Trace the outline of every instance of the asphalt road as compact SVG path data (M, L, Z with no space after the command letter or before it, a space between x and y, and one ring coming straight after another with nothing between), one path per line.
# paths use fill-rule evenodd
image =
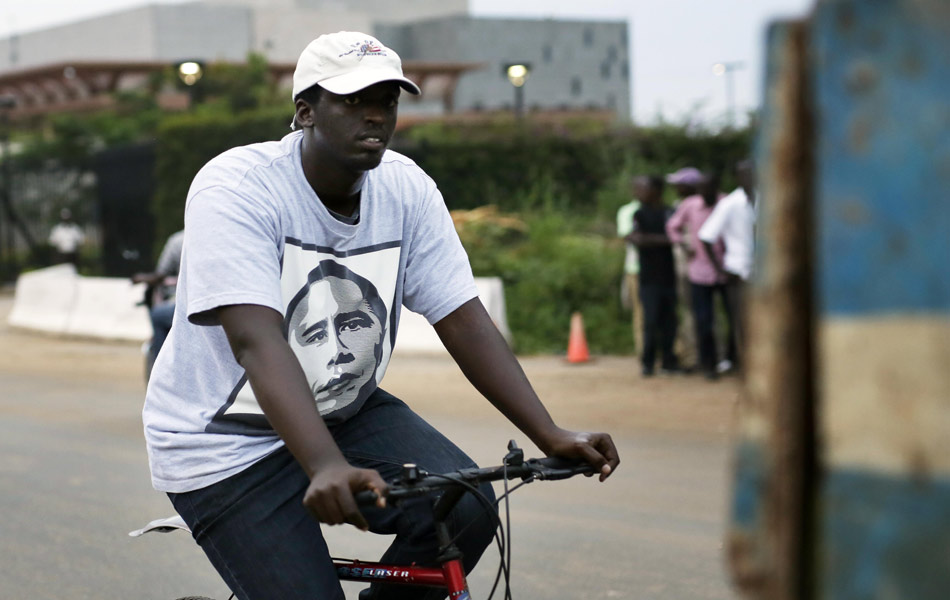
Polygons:
M190 537L180 533L129 538L127 532L173 512L166 498L151 488L140 424L142 397L139 350L135 345L54 339L10 330L4 323L10 300L0 300L0 418L0 599L169 599L198 594L225 600L229 594ZM516 599L628 598L642 600L713 600L734 598L723 566L722 539L728 502L729 416L736 392L734 381L709 385L697 379L641 381L628 358L602 358L579 368L550 357L525 359L525 368L558 420L578 427L611 430L624 460L616 475L603 485L585 479L530 485L512 496L512 592ZM530 454L533 448L472 393L453 364L444 357L394 357L385 387L406 399L483 464L495 463L504 455L506 441L514 436ZM331 547L338 556L373 559L388 540L345 527L325 529ZM485 598L499 561L491 549L470 579L474 599ZM346 584L348 598L355 598L358 586Z

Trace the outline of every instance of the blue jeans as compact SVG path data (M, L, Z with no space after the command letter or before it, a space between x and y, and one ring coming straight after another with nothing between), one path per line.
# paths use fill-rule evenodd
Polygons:
M343 600L344 596L318 523L302 505L302 499L310 480L286 448L281 449L243 471L212 486L181 494L168 494L178 512L192 529L194 537L231 590L239 599L324 600ZM377 469L386 481L395 478L409 461L430 472L446 472L474 466L470 458L394 396L377 389L354 417L329 429L348 462L358 467ZM438 549L428 497L402 502L398 508L364 510L372 532L397 536L382 558L381 562L435 566ZM448 523L451 534L462 534L455 542L464 555L463 564L468 573L494 538L495 521L471 494L466 494L451 514ZM371 592L360 596L383 600L412 599L438 600L446 596L443 590L419 587L374 585ZM490 484L480 489L493 502L494 496Z
M718 354L715 331L715 309L714 305L715 295L719 295L724 307L728 322L728 332L726 354L726 358L735 363L735 347L733 339L732 320L725 285L721 284L707 285L691 283L692 307L700 356L701 367L708 373L715 373L718 362Z
M150 311L150 317L153 330L153 335L151 343L151 351L153 360L158 354L172 326L176 303L172 302L155 305Z

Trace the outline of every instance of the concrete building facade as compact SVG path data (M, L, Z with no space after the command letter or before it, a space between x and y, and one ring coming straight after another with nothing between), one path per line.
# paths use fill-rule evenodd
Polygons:
M630 114L630 60L628 54L628 27L625 21L571 21L475 18L467 16L449 16L399 25L376 24L375 33L394 47L407 60L464 60L482 62L486 68L466 75L460 82L455 96L459 109L511 109L515 101L514 89L506 74L506 65L515 63L530 65L530 73L523 88L525 109L609 109L622 118Z

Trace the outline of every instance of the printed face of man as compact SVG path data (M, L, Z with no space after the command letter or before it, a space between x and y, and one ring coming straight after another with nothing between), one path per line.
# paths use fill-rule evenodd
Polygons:
M314 283L294 311L288 338L304 370L320 411L325 412L337 409L354 401L362 387L374 376L378 363L378 345L382 342L383 328L379 317L371 309L369 304L356 282L330 276Z

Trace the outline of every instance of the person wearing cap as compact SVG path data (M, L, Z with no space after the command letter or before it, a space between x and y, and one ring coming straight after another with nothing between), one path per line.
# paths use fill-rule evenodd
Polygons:
M143 415L153 486L165 491L228 586L241 598L343 599L319 524L347 524L396 537L382 560L432 564L438 547L427 500L409 501L391 509L358 510L352 494L361 490L384 491L406 462L432 472L452 471L475 464L456 446L379 385L389 364L402 306L425 316L472 384L545 453L589 461L604 480L620 462L610 435L569 431L555 425L478 298L469 263L436 184L412 160L386 149L394 132L400 91L419 95L420 88L404 76L398 54L369 35L354 31L319 36L302 51L293 77L294 131L280 140L234 148L211 160L194 178L186 203L184 244L173 327L151 375ZM494 536L494 519L468 494L449 519L469 571ZM360 598L441 598L443 593L429 588L372 586ZM481 493L494 497L486 484Z
M686 277L689 283L689 300L699 353L699 365L707 379L717 379L718 352L714 323L715 296L719 295L726 308L726 316L730 315L725 297L725 278L718 273L711 258L698 236L699 230L723 195L719 191L719 173L711 172L705 176L699 186L699 193L684 199L666 224L667 234L675 246L680 246L687 259ZM721 241L712 245L712 253L720 261L723 254L723 245ZM726 353L729 361L734 361L734 344L729 341ZM731 340L731 317L729 335Z
M688 276L690 257L688 251L680 244L673 244L673 250L677 282L677 293L680 304L677 308L677 315L679 319L675 349L684 371L691 372L698 364L698 349L694 319L689 300L690 296L690 283ZM698 168L687 166L667 175L665 179L675 190L678 200L673 209L677 210L690 198L697 196L699 188L703 181L703 174Z

